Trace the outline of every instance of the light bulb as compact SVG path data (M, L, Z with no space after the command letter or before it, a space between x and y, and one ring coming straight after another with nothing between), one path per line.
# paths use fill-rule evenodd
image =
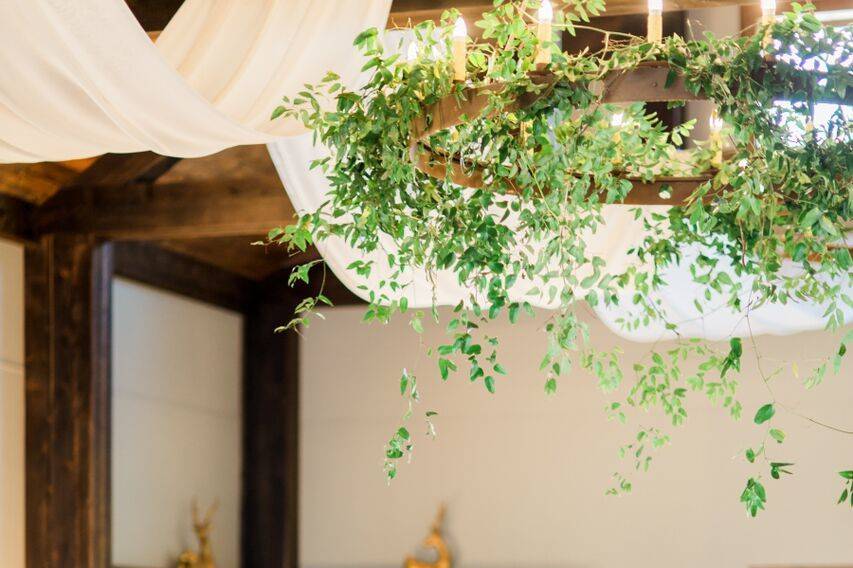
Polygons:
M553 21L553 9L550 0L542 0L540 7L538 11L537 16L539 21L545 23L549 23Z
M620 112L611 115L611 119L610 122L613 127L619 127L623 126L624 122L624 113Z
M454 25L453 34L453 38L458 39L467 37L467 26L463 18L460 16L456 21Z
M419 56L419 52L420 50L417 41L412 40L409 44L407 50L407 62L413 62L417 60Z
M761 0L761 8L763 12L775 12L776 8L776 0Z
M663 12L663 0L648 0L648 8L649 12Z

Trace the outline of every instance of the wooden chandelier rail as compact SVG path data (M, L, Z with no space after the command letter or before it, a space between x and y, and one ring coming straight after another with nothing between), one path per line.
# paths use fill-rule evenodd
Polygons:
M481 116L489 107L491 96L505 88L505 84L494 83L489 85L465 88L461 95L451 94L430 106L414 121L409 147L410 158L417 169L430 176L439 179L450 179L454 184L474 188L482 188L487 185L483 166L475 163L464 166L456 159L430 148L425 143L428 138L437 133L462 124L471 118ZM707 96L690 92L682 75L669 78L670 67L664 62L646 62L633 69L611 71L603 81L602 103L693 101L708 100ZM632 205L681 205L702 184L712 179L710 174L702 176L678 177L659 177L652 181L646 181L636 178L627 178L634 186L622 203ZM524 93L501 108L489 111L488 118L499 112L512 111L528 107L549 93L557 81L556 76L545 72L535 72L530 76L533 82L544 87L539 93ZM845 97L830 101L839 104L853 104L853 89L847 89ZM661 196L663 186L668 186L665 195ZM510 193L516 192L511 186Z

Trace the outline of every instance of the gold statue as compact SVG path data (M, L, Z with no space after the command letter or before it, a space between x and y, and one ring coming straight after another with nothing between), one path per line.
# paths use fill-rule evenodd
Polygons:
M192 506L193 528L199 542L199 549L197 553L190 550L185 551L180 556L178 562L178 568L215 568L215 564L210 543L210 532L213 516L219 506L216 500L205 515L203 520L199 518L197 502L193 499Z
M436 561L432 563L421 561L412 556L407 557L404 564L404 568L450 568L451 564L451 554L442 536L442 527L445 511L445 506L441 505L436 519L432 526L431 532L426 538L423 543L424 548L433 549L437 552L438 557Z

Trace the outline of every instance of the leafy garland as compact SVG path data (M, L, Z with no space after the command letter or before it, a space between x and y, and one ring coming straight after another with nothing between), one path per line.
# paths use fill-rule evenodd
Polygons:
M385 50L375 28L362 33L354 44L363 51L371 78L360 90L347 90L333 73L275 109L274 115L300 119L331 152L311 166L322 168L333 188L329 200L318 211L302 215L296 224L271 231L268 241L297 249L337 236L364 253L384 252L391 275L377 288L362 287L371 299L364 319L386 322L395 314L409 313L411 327L421 334L426 313L408 309L405 291L410 270L451 271L471 292L446 325L449 342L434 349L441 378L447 380L465 360L470 381L481 381L490 393L506 372L498 358L498 341L484 324L507 313L513 324L522 312L533 313L530 301L513 301L510 289L536 278L526 297L559 303L545 326L547 336L542 363L546 393L555 393L558 379L577 365L595 374L604 392L614 392L630 373L629 395L607 407L612 416L624 422L629 408L658 409L677 427L688 417L683 403L690 392L703 393L737 419L743 410L736 396L744 340L731 336L728 351L720 352L704 341L682 338L653 292L665 287L664 270L680 263L687 246L702 250L689 269L703 291L695 305L704 314L724 306L749 320L750 311L761 305L806 302L826 305L826 329L841 330L850 299L851 256L846 246L838 246L853 212L853 130L841 109L824 126L811 123L815 102L827 96L843 99L851 84L853 30L821 26L811 7L796 5L776 23L748 37L688 41L675 35L653 45L640 38L606 31L603 50L567 55L551 43L538 43L534 27L539 0L496 1L479 23L483 41L471 44L467 56L468 86L503 84L490 95L489 110L427 140L468 167L485 163L486 188L472 189L452 184L450 168L441 180L416 169L408 151L413 127L428 107L449 95L464 98L466 85L453 82L449 57L454 10L445 14L439 27L428 21L413 28L421 56L411 62ZM684 76L688 89L715 102L735 153L722 164L714 164L714 149L703 143L694 151L676 151L694 124L688 123L669 131L639 103L618 109L603 103L595 85L614 70L630 69L651 60L668 63L671 77ZM576 237L600 228L603 205L622 202L633 188L626 175L649 180L665 174L693 174L711 171L714 175L683 203L664 214L636 208L635 215L649 235L630 250L638 264L615 274ZM627 330L662 322L675 336L674 346L664 351L653 346L647 358L625 370L618 351L602 352L590 347L588 326L576 317L573 307L581 299L594 306L630 303L634 314L622 322ZM775 480L793 471L790 463L771 461L769 442L784 443L785 433L771 426L777 409L797 413L775 397L770 378L782 369L765 372L755 349L769 401L753 415L765 439L744 454L757 468L740 497L752 517L766 505L763 469ZM605 9L603 0L570 0L558 10L555 28L572 34ZM633 456L635 470L648 469L652 450L668 443L668 435L657 429L642 429L622 451ZM386 444L385 473L390 481L415 444L404 424ZM837 373L853 332L846 333L836 352L822 360L805 380L807 388L819 383L830 366ZM551 47L553 84L548 90L534 79L536 51ZM282 329L308 325L312 310L329 300L321 293L300 303L295 319ZM404 371L400 383L409 419L420 397L416 378ZM853 502L853 471L842 471L845 486L839 502ZM290 282L307 281L316 261L294 269ZM631 481L618 472L610 494L631 491ZM522 110L509 106L523 93L536 94L536 102ZM374 263L360 260L348 268L360 276L369 277ZM688 356L699 361L697 369L682 368ZM434 435L432 411L425 413L429 434ZM773 104L780 94L796 101L786 105ZM802 417L847 435L852 432ZM782 269L787 258L798 270ZM439 321L434 301L430 316Z

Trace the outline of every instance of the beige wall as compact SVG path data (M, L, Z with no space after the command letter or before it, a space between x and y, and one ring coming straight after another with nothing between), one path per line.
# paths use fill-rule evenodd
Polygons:
M0 240L0 568L24 568L24 449L23 314L23 251L21 246Z
M401 318L386 327L361 324L361 309L339 307L306 330L301 359L301 553L303 566L396 566L421 541L440 501L448 504L447 526L462 566L532 566L736 568L767 563L853 563L853 511L834 505L842 486L836 471L853 467L853 438L821 429L783 412L774 421L789 434L784 446L772 448L772 457L797 461L795 476L779 482L768 479L769 509L756 520L748 519L737 497L752 469L739 457L746 445L760 442L761 431L749 418L768 397L760 384L750 350L745 353L742 394L746 418L736 423L695 395L687 426L672 431L673 445L659 452L649 474L634 476L634 494L619 499L603 495L612 472L629 466L618 458L616 449L634 433L634 425L660 423L654 415L643 415L631 426L608 422L602 409L609 398L599 393L591 377L580 371L562 379L557 396L546 398L537 368L542 349L542 314L534 321L493 325L488 331L499 336L510 376L499 381L496 396L459 375L442 385L433 361L419 354L418 338ZM404 406L398 390L399 373L404 366L419 376L423 397L418 413L434 408L439 436L435 441L424 440L422 423L414 420L409 428L417 434L414 463L402 466L397 480L387 487L381 473L383 444L398 425ZM813 392L804 392L788 370L774 380L784 400L829 422L853 429L853 373L848 365ZM834 339L820 332L783 338L765 337L758 342L766 358L796 359L806 368L805 359L835 349ZM645 355L649 346L624 342L593 321L595 343L600 347L622 346L629 362ZM435 326L428 326L425 344L434 345L444 334Z
M202 509L218 499L212 543L219 567L236 568L239 564L239 536L241 453L241 349L242 319L241 315L117 278L114 284L113 333L113 561L120 566L169 567L184 548L196 545L191 529L191 501L196 496Z

